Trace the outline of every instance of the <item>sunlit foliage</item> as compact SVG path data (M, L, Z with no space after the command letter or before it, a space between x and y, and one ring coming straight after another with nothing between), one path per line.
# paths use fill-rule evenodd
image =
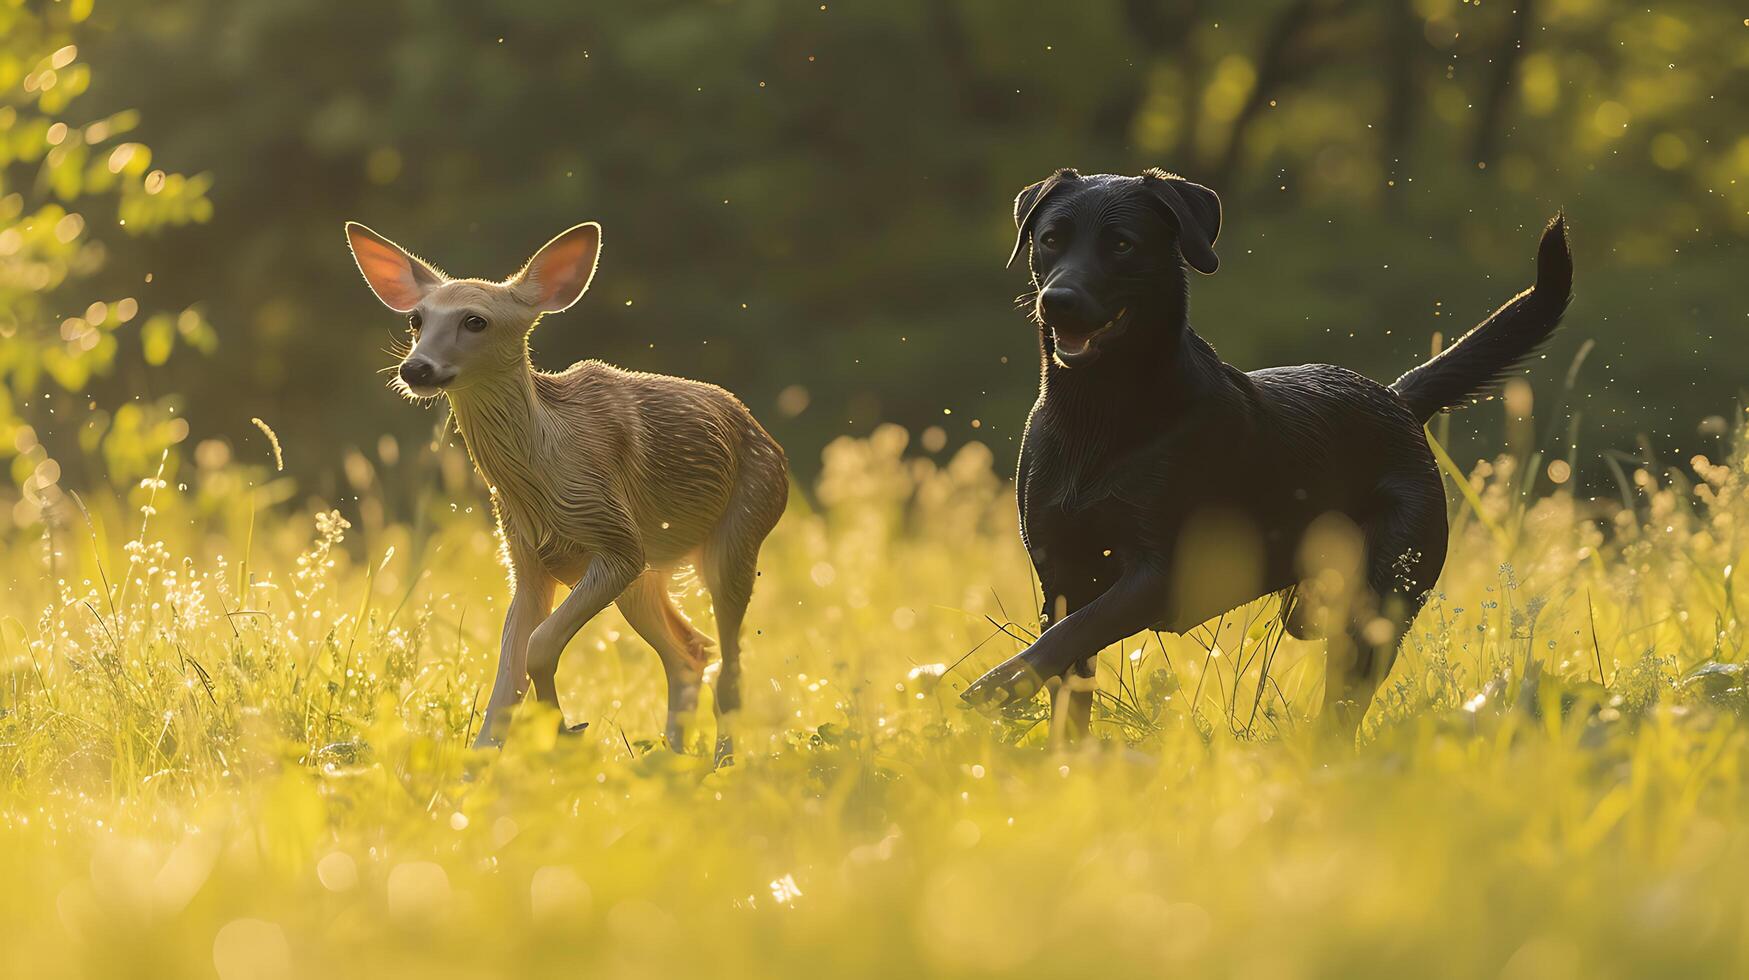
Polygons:
M1742 787L1749 750L1737 566L1744 560L1749 481L1742 453L1665 473L1637 470L1619 504L1521 495L1532 460L1507 455L1477 466L1454 507L1454 556L1435 600L1421 616L1357 755L1316 742L1306 722L1322 676L1320 646L1282 639L1265 602L1181 638L1141 636L1103 654L1096 746L1063 755L1046 751L1042 707L993 720L961 710L954 692L1037 625L1007 488L977 443L939 458L890 427L830 446L812 509L801 496L768 545L753 612L740 762L711 773L709 703L687 757L659 747L664 703L657 659L610 613L578 636L559 676L570 719L592 722L582 737L556 739L553 718L527 710L504 753L469 753L506 595L487 518L471 508L458 451L404 453L391 443L345 461L365 517L289 508L269 458L238 461L213 448L124 494L89 498L89 522L7 542L0 725L0 848L8 862L9 968L28 975L417 976L536 975L968 975L1010 971L1067 975L1584 976L1661 971L1739 973L1748 900L1735 867L1749 842ZM397 516L379 488L406 478L432 487L417 512ZM709 606L695 591L682 602L709 629Z
M60 3L0 3L0 459L8 458L23 495L12 503L12 519L26 525L59 500L62 464L31 423L51 423L69 438L53 448L75 456L107 450L114 475L123 479L140 476L140 467L124 465L116 446L167 445L187 435L187 424L169 417L167 405L135 401L110 414L91 405L84 394L94 378L112 373L125 343L148 366L163 365L178 342L210 350L215 335L197 309L154 310L151 272L131 282L97 284L108 263L111 243L166 227L205 221L210 217L209 175L190 177L155 166L150 148L128 137L139 125L138 113L122 110L94 116L77 102L91 83L91 67L82 61L77 41L92 0ZM91 412L82 424L67 415Z

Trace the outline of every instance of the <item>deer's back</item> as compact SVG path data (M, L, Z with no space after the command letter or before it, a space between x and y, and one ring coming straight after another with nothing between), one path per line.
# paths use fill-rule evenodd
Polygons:
M600 479L590 481L616 496L636 525L649 559L654 565L679 560L698 547L719 521L746 466L782 465L782 453L738 398L718 386L675 377L628 371L587 360L557 375L537 375L537 392L566 427L589 438L562 439L558 451L574 454L560 464L585 468Z

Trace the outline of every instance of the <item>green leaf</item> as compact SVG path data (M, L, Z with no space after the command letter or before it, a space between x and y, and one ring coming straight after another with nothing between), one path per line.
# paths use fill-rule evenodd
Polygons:
M144 359L151 365L162 365L167 361L174 347L176 332L175 322L169 314L159 313L150 317L141 328Z

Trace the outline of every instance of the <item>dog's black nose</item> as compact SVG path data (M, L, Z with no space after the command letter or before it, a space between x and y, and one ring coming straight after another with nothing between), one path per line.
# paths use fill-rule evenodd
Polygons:
M432 384L435 377L435 369L430 363L422 360L407 360L401 365L399 371L400 378L408 385L418 387L428 387Z
M1039 312L1047 322L1080 321L1086 319L1086 311L1087 305L1081 293L1075 289L1064 287L1047 287L1040 292L1038 302Z

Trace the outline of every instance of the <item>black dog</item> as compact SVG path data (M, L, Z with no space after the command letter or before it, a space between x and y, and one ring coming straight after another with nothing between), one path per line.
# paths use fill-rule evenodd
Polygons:
M1385 387L1337 365L1305 365L1244 373L1226 364L1187 323L1187 266L1213 274L1222 207L1214 191L1155 169L1136 177L1061 171L1021 191L1014 204L1018 235L1011 263L1029 240L1042 359L1041 391L1028 419L1017 476L1021 531L1044 590L1043 633L1029 648L987 673L962 695L971 703L990 707L1035 694L1047 678L1074 673L1091 679L1098 650L1147 629L1181 632L1264 594L1283 592L1289 631L1303 638L1328 634L1334 641L1326 675L1325 715L1352 733L1395 657L1397 643L1443 568L1448 532L1443 484L1422 427L1431 417L1489 389L1554 331L1569 301L1572 267L1562 215L1549 222L1539 245L1536 282L1443 352ZM1086 730L1093 683L1083 680L1070 700L1068 726Z

